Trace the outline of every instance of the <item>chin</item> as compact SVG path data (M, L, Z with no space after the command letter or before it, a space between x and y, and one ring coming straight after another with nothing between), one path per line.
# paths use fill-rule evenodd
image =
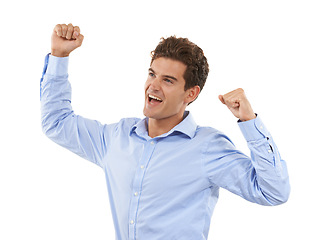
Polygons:
M143 111L144 116L150 119L150 118L153 119L159 120L163 118L160 113L150 110L145 108Z
M153 113L150 113L152 112L148 109L145 108L147 107L144 107L143 112L144 116L150 118L154 117L153 116L152 117Z
M158 117L160 114L160 109L154 109L148 106L147 105L146 103L144 106L143 112L144 116L145 116L149 118L158 119Z
M156 114L151 112L148 110L144 110L143 113L145 117L150 118L156 119Z

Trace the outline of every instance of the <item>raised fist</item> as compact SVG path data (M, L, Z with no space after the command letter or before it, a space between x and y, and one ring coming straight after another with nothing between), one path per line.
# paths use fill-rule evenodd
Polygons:
M229 110L233 113L234 116L238 118L242 121L247 121L256 118L256 116L252 109L251 105L246 97L243 89L239 88L224 95L219 95L219 98L221 102L227 106Z
M78 26L74 26L71 24L65 25L67 24L57 24L54 29L51 40L51 53L53 56L60 57L66 57L75 49L81 46L83 41L84 37L80 32L80 28Z

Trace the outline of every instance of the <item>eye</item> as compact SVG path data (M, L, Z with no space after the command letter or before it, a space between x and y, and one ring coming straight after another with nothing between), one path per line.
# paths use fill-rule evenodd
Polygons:
M152 77L156 76L153 74L155 73L150 72L149 71L149 76Z
M169 79L166 78L163 80L169 83L174 83Z

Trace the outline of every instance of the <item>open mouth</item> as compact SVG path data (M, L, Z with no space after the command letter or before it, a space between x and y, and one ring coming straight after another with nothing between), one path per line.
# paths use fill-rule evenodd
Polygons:
M154 103L161 103L163 100L158 97L154 96L150 94L149 93L148 97L150 104L151 102Z

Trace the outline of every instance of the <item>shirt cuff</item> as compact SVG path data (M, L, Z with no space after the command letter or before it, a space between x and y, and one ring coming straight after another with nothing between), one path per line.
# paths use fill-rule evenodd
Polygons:
M242 122L238 122L238 124L241 130L243 135L247 141L252 141L259 140L265 138L266 138L270 135L268 131L264 125L261 119L257 116L256 118L251 120Z
M48 64L47 68L46 73L47 74L55 76L64 76L68 74L68 65L69 57L56 57L52 55L49 55Z

